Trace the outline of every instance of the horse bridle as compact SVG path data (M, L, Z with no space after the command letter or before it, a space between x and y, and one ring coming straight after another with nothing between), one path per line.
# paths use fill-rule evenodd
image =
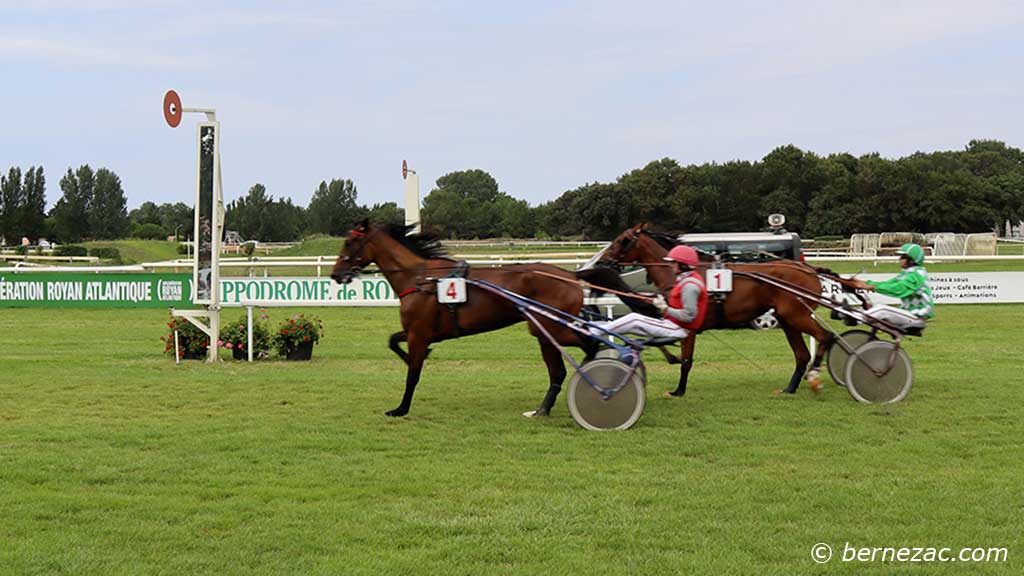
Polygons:
M637 236L633 229L630 229L623 234L623 238L617 242L620 255L627 252L637 243ZM602 262L618 267L623 263L617 259L603 259Z
M354 255L352 256L345 256L344 259L347 262L351 262L354 264L350 264L350 270L354 276L361 274L363 254L364 252L369 238L375 231L368 233L352 229L351 234L359 238L360 238L360 243Z

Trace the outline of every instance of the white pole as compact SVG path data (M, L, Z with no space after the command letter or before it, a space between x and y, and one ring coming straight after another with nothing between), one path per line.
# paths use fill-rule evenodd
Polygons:
M253 315L252 306L247 306L247 342L248 362L253 362Z
M419 232L421 227L420 222L420 206L419 183L419 175L413 170L409 168L405 182L405 219L406 225L417 224L412 232Z
M220 145L222 137L220 122L215 127L214 154L214 183L211 216L211 224L212 234L210 290L211 294L211 303L208 307L211 332L210 352L207 361L212 362L219 360L215 343L219 339L220 321L220 281L219 260L221 248L221 240L223 233L225 210L223 205ZM215 112L211 110L202 110L212 122L215 117Z
M174 331L175 351L175 356L176 364L180 364L179 344L178 331L176 330Z

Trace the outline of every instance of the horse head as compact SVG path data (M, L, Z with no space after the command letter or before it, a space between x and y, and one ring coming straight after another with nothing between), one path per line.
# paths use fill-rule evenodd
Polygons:
M646 230L647 225L642 223L628 229L615 238L604 253L600 262L601 264L612 266L624 263L630 263L639 261L646 258L641 248L639 240L641 236Z
M371 224L368 219L357 224L348 234L330 275L333 280L340 284L347 284L360 274L363 267L374 261L373 245L372 238L379 230Z

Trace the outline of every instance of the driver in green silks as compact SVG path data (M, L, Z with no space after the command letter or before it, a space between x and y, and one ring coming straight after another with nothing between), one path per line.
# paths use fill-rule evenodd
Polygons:
M919 245L912 243L906 243L895 252L900 256L900 263L903 269L896 277L882 282L875 281L859 282L858 288L876 292L883 295L901 299L901 308L918 318L927 319L934 317L934 305L931 291L929 286L927 272L923 266L925 257L924 249Z

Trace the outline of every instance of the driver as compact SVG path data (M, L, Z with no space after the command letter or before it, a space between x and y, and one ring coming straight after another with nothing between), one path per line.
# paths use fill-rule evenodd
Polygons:
M650 338L666 338L683 339L692 331L700 328L705 316L708 300L708 293L703 278L695 271L698 261L697 251L688 246L680 245L671 249L663 259L673 263L676 280L667 300L660 294L655 297L653 303L663 315L661 318L652 318L639 313L633 312L612 321L595 323L612 332L638 335ZM591 327L591 333L599 336L604 334L599 330Z
M901 272L894 278L882 282L872 281L857 281L857 288L877 292L883 295L901 299L901 308L916 317L922 319L928 319L934 316L933 298L929 285L927 272L923 266L925 258L924 250L920 245L912 243L903 244L896 252L900 256Z

